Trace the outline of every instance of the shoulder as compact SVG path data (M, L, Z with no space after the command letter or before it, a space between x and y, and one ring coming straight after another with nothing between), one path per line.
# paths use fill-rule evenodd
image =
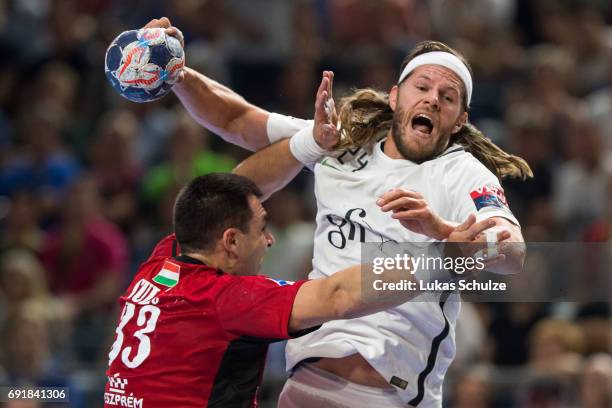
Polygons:
M174 232L173 234L168 235L159 241L154 248L149 259L150 260L154 258L161 257L168 258L180 252L179 251L178 243L176 240Z
M454 149L449 149L449 152L440 157L443 163L446 178L447 177L455 182L463 182L478 181L499 182L494 173L469 152L461 147Z

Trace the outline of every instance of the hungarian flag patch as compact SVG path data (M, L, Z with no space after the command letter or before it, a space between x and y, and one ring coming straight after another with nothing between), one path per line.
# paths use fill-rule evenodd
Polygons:
M165 261L163 266L159 273L153 278L153 281L161 285L169 287L174 287L178 283L180 275L180 265L174 263L169 261Z

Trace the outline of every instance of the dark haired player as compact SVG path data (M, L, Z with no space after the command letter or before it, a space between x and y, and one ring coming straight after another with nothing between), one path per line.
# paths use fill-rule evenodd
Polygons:
M109 354L108 379L104 395L105 407L254 407L264 367L268 343L299 336L315 329L324 322L334 319L357 317L399 304L413 296L411 292L369 302L361 298L361 266L350 267L327 278L293 283L257 276L265 250L275 242L266 225L266 213L260 202L261 192L253 182L241 176L229 174L212 174L196 178L178 194L174 211L174 233L159 242L120 300L121 312L114 343ZM449 239L459 242L471 239L491 225L486 222L475 224L473 216Z

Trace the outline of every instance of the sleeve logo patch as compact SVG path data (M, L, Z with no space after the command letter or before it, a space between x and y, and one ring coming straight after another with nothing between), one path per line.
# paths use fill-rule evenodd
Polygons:
M290 281L279 279L275 279L267 277L267 279L274 282L279 286L283 286L292 285L296 282L292 281Z
M502 187L492 184L488 184L471 192L470 195L478 211L486 207L490 207L507 208L507 203L504 191Z

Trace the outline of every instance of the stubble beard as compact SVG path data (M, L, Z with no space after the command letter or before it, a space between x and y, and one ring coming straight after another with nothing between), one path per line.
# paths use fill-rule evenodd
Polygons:
M406 116L404 112L400 110L396 110L394 114L392 126L392 136L398 151L404 158L418 164L431 160L439 156L446 148L450 139L450 135L440 137L431 148L423 147L418 150L409 147L405 141L405 129L401 120Z

